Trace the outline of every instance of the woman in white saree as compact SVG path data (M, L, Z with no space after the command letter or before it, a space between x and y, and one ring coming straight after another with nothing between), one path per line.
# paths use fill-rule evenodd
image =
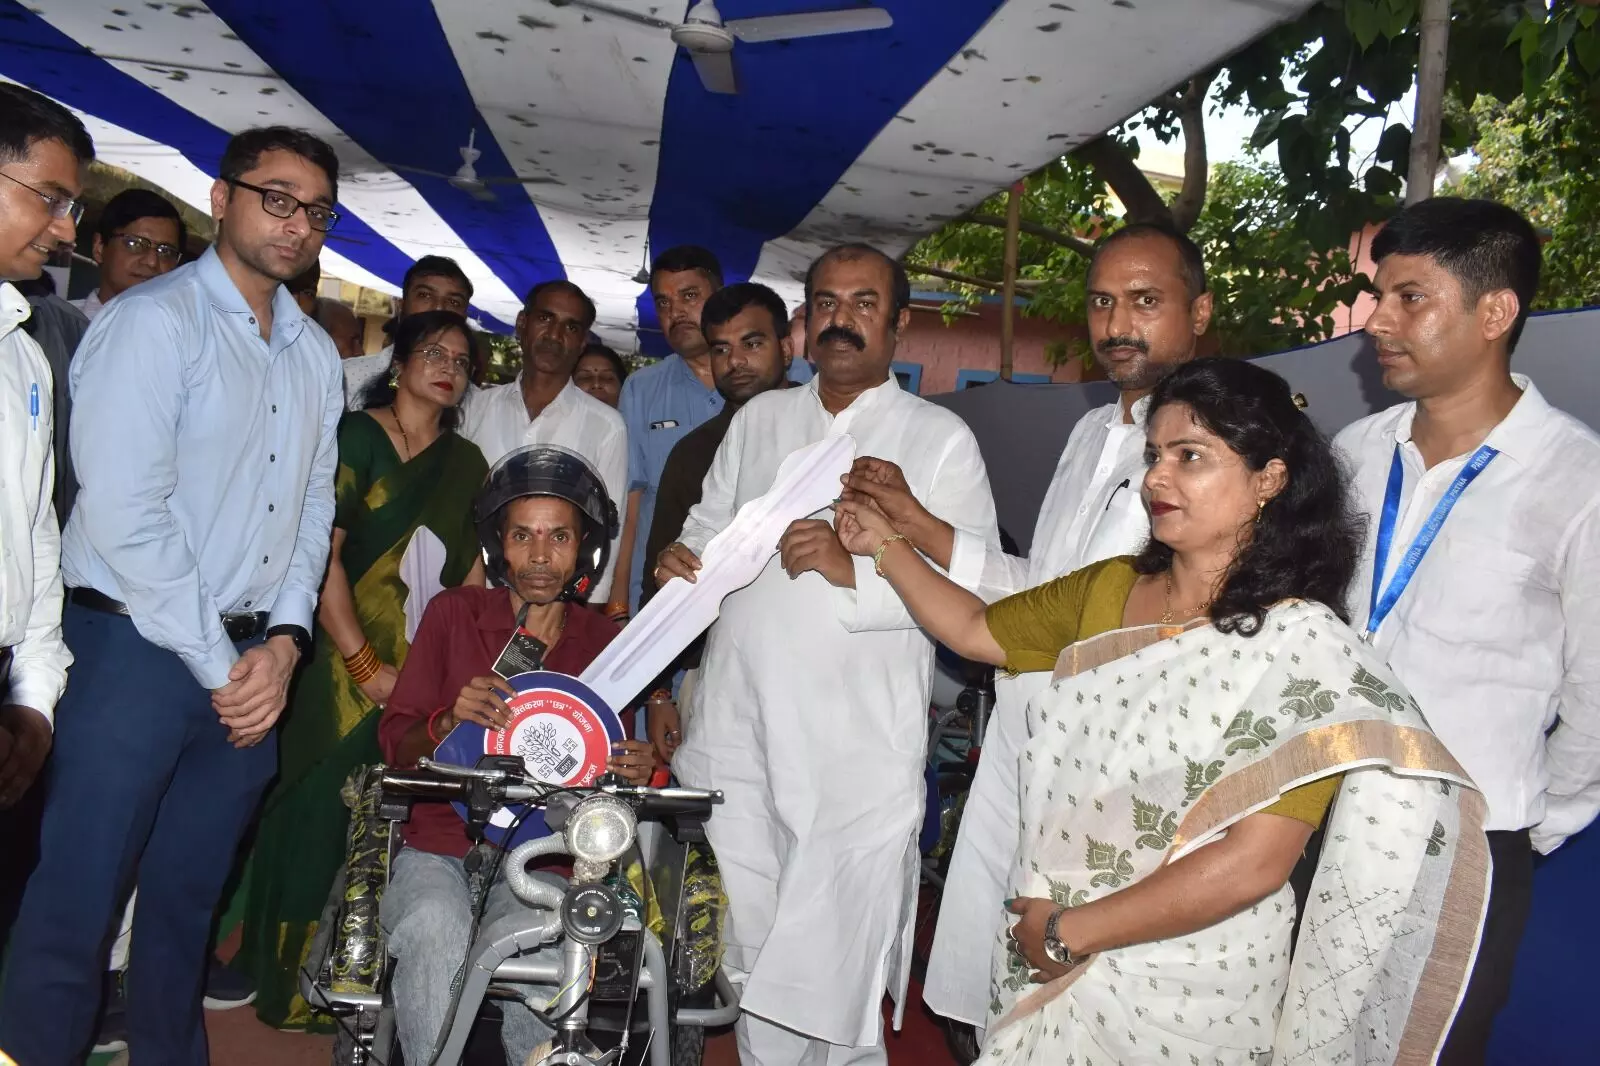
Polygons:
M927 631L963 655L1018 671L1053 669L1053 684L1029 705L1030 741L1022 753L1020 829L1009 915L997 915L986 1062L1043 1064L1430 1063L1435 1060L1469 974L1485 903L1489 867L1479 796L1403 688L1339 614L1356 560L1356 539L1333 454L1275 374L1245 362L1209 359L1185 365L1154 390L1143 494L1152 516L1152 541L1138 557L1108 560L990 606L949 582L903 542L870 502L847 493L840 505L839 536L853 553L871 555ZM1315 827L1326 827L1297 943L1290 949L1296 902L1287 880Z

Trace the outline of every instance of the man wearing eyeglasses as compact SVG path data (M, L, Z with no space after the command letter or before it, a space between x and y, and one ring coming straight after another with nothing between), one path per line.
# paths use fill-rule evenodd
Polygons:
M92 321L108 301L120 293L141 283L169 272L180 264L187 239L186 227L177 208L165 198L148 190L136 188L123 191L107 202L99 217L92 249L93 257L100 269L100 282L95 290L73 303Z
M310 644L311 620L329 551L344 378L332 342L301 311L283 285L313 262L334 222L338 161L329 145L302 131L276 127L242 132L230 140L210 195L218 242L199 259L120 295L92 323L73 364L72 458L82 487L62 540L65 638L77 665L62 705L39 861L25 895L0 1000L0 1046L30 1066L81 1062L94 1026L106 940L128 887L138 893L128 984L128 1041L133 1061L188 1066L208 1064L201 1000L211 921L234 855L276 765L275 726L295 667Z
M93 156L93 143L82 125L66 108L19 86L0 82L0 458L0 624L0 954L4 948L19 904L23 881L38 852L40 791L31 788L52 746L54 713L72 657L63 639L58 525L53 506L52 377L46 356L24 327L32 312L28 301L11 282L37 278L57 245L75 241L83 168ZM0 1049L9 1049L8 1033L0 1029Z

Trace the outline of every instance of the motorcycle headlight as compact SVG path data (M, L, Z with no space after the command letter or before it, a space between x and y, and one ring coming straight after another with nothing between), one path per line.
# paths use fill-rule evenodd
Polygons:
M564 832L569 851L578 860L588 863L609 863L623 854L632 844L636 835L636 817L631 807L625 802L612 796L601 794L588 797L576 805L568 816Z

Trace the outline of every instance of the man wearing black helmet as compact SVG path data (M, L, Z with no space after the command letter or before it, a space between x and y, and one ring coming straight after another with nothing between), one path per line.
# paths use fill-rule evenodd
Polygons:
M461 587L440 592L428 605L378 728L384 756L392 766L410 766L433 751L457 723L470 722L494 729L508 722L507 688L492 668L518 628L544 648L544 668L579 675L619 632L615 623L570 601L586 594L603 570L616 528L616 510L595 470L577 454L555 446L528 446L512 452L495 465L474 506L474 516L488 560L489 588ZM450 983L468 949L472 913L464 859L471 847L461 817L442 804L418 804L405 830L405 846L395 858L380 914L396 964L392 984L400 1045L408 1062L429 1062L449 1003ZM519 1066L550 1032L524 1006L503 1004L502 1040L510 1063ZM609 769L637 784L647 783L655 763L648 743L625 740L614 751ZM482 922L487 924L522 907L501 879L490 890Z

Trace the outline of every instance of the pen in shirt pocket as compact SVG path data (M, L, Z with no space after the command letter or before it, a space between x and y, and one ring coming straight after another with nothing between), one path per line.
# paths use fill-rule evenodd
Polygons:
M40 407L40 394L39 385L35 382L30 385L30 413L33 431L37 431L39 423Z
M1108 512L1111 505L1119 491L1130 487L1131 479L1125 478L1114 488L1112 493L1109 497L1104 511Z

